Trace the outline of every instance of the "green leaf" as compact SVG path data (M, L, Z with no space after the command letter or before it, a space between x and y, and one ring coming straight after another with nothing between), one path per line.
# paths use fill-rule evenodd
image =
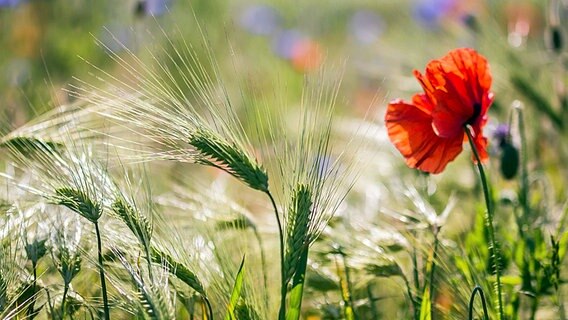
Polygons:
M371 264L365 265L364 269L368 273L377 277L383 277L400 276L404 275L400 267L397 263L393 261L389 261L389 263L385 264Z
M243 256L235 281L226 314L224 320L238 320L235 315L235 310L240 297L243 285L244 277L244 270L245 257Z
M504 275L506 276L501 276L501 283L504 284L513 286L520 285L522 282L522 278L518 276L510 275Z
M568 247L568 232L564 232L560 238L559 243L559 249L558 254L561 261L562 261L566 254Z
M286 320L297 320L300 318L301 308L305 278L306 271L307 267L308 251L308 247L307 246L302 249L301 257L297 264L297 268L293 278L292 284L292 288L290 292L290 301L289 308L286 314Z
M432 320L431 313L432 308L431 303L430 291L428 287L426 287L423 294L420 311L420 320Z
M27 155L37 152L47 153L48 154L57 152L59 149L63 148L63 144L53 142L49 141L44 141L36 138L19 136L20 137L14 137L4 141L0 141L0 148L4 147L13 150L22 154Z
M307 273L307 280L306 282L307 286L315 291L322 292L334 291L339 289L339 286L336 280L332 279L328 276L312 268Z

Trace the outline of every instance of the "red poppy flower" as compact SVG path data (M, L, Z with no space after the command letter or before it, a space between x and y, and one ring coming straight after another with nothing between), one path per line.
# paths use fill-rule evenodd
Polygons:
M407 166L431 173L441 173L450 161L454 160L461 151L463 143L467 138L465 131L467 125L471 125L475 145L482 161L486 161L488 157L486 150L487 140L481 132L487 121L487 112L493 100L493 95L490 90L492 80L487 60L471 48L454 49L440 59L429 62L424 75L415 70L414 74L422 86L424 93L415 94L410 103L398 99L389 103L385 117L385 122L390 140L405 158Z

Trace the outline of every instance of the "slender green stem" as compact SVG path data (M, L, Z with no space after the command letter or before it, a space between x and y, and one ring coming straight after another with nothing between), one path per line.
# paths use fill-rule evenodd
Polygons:
M377 299L373 296L372 287L370 283L366 285L367 292L367 296L369 300L370 305L370 309L371 313L373 319L379 319L379 314L377 308L375 304L375 299Z
M471 320L473 319L473 312L475 297L477 293L479 294L481 301L483 309L484 315L484 320L489 320L488 312L487 308L486 301L483 290L480 286L476 286L472 292L469 303L469 315L468 319Z
M415 246L414 244L411 256L413 268L413 277L414 287L417 293L421 291L419 272L418 261L418 252L416 244ZM416 232L411 232L412 238L416 240L417 236Z
M146 257L146 261L148 265L148 275L152 283L153 281L152 264L150 252L150 246L145 244L143 246L145 251Z
M61 319L64 319L65 317L65 304L68 291L69 287L69 283L65 282L64 287L64 288L61 305Z
M499 249L495 237L495 233L493 221L493 207L491 197L490 189L480 157L475 145L469 126L465 126L465 132L467 136L473 153L477 163L476 163L479 173L483 189L486 207L487 208L486 215L486 219L490 241L490 250L494 263L494 270L496 278L496 283L495 287L498 301L497 300L498 308L498 319L500 320L504 319L504 316L501 287L501 270Z
M267 271L266 259L264 249L263 242L259 232L258 231L256 227L253 227L253 231L259 247L260 253L261 264L263 279L263 284L264 288L268 288ZM265 296L264 298L265 302L265 306L268 310L269 303L268 298L268 293L266 289L265 291Z
M536 314L538 310L539 300L538 294L537 296L536 294L533 298L531 306L530 317L529 319L531 320L535 320Z
M279 232L279 241L281 276L281 297L280 304L278 320L284 320L286 317L286 305L287 285L285 277L284 244L284 238L282 225L276 203L271 193L268 190L266 193L270 199L274 210Z
M342 257L342 265L339 264L337 257L334 257L336 267L336 271L340 282L340 288L341 296L343 301L344 315L346 320L355 320L356 316L354 310L349 277L349 273L345 254L340 250L338 254Z
M401 276L405 284L408 297L409 297L413 312L413 318L414 320L418 320L419 318L419 307L417 304L417 302L412 293L412 290L410 282L404 274L401 275ZM379 317L374 317L375 319Z
M525 223L530 214L529 195L528 163L527 145L524 122L523 113L521 108L516 108L518 118L518 122L521 144L521 167L520 165L521 173L521 196L520 198L523 209L523 221Z
M32 262L33 279L32 282L32 289L33 297L31 302L28 308L27 313L28 317L31 319L36 316L35 315L35 306L37 290L37 263L34 259Z
M357 315L354 308L354 304L352 292L351 288L350 273L349 267L347 262L347 258L345 253L341 252L342 261L345 275L345 279L347 290L348 296L348 300L351 308L353 319L356 320L358 319Z
M434 282L436 263L437 255L437 251L439 243L439 233L441 228L438 226L433 226L436 228L434 234L434 248L433 248L431 264L429 278L429 283L428 285L431 299L435 298L434 297ZM431 317L433 320L434 316L434 308L431 308Z
M104 271L102 251L102 244L99 227L97 222L94 222L95 229L97 240L98 257L101 286L103 301L103 306L104 310L105 320L110 320L110 314L108 301L106 284Z
M51 316L52 319L54 319L55 315L53 307L50 293L47 287L43 288L45 289L47 298L47 302Z
M207 319L212 320L213 320L213 312L211 304L209 300L206 296L202 296L202 298L207 309L208 315L209 315Z

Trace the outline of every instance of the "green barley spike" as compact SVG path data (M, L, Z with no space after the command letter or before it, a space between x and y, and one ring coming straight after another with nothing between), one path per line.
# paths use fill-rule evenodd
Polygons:
M170 307L169 307L162 294L160 294L152 284L145 283L142 279L140 274L129 264L122 258L120 258L123 265L130 275L132 280L136 286L138 298L142 307L148 318L153 320L172 319L174 318Z
M188 268L183 264L177 261L170 255L152 246L151 251L152 259L155 263L164 264L169 268L170 272L174 275L180 280L185 283L193 289L203 296L206 296L204 287L203 286L195 273L194 273Z
M4 278L3 273L4 272L0 272L0 312L4 311L8 303L7 289L8 285Z
M296 270L303 251L307 249L309 222L312 202L310 189L305 185L299 184L293 193L291 206L289 210L289 219L291 223L288 224L286 238L286 255L285 259L286 277L286 284L290 281Z
M93 200L86 195L83 191L67 187L62 188L55 189L55 200L56 204L62 205L74 211L93 223L96 223L102 214L102 208L101 204Z
M197 160L197 163L218 168L230 174L252 188L264 192L268 192L268 177L263 168L259 166L242 150L234 144L231 144L213 132L202 128L195 131L191 136L189 142L200 154Z
M4 141L0 141L0 148L3 147L15 150L22 154L31 154L37 152L55 153L55 152L63 147L63 144L49 141L44 141L36 138L30 137L14 137Z
M123 200L118 198L111 206L113 212L119 216L119 217L139 240L143 244L147 242L151 238L152 232L152 227L150 223L146 217L136 212L134 208Z

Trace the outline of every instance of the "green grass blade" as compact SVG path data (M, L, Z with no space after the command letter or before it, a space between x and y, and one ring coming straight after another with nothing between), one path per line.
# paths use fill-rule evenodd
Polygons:
M429 287L426 287L423 295L420 310L420 320L432 320L432 307L430 293Z
M302 299L303 295L303 291L305 282L305 277L307 266L308 253L309 251L307 246L303 248L300 256L300 260L298 261L296 273L294 275L292 284L292 288L289 295L290 298L289 303L289 308L286 313L286 320L296 320L300 319Z
M235 316L235 310L240 297L243 286L244 277L244 273L245 269L244 270L245 257L243 256L235 281L226 314L224 320L239 320Z

